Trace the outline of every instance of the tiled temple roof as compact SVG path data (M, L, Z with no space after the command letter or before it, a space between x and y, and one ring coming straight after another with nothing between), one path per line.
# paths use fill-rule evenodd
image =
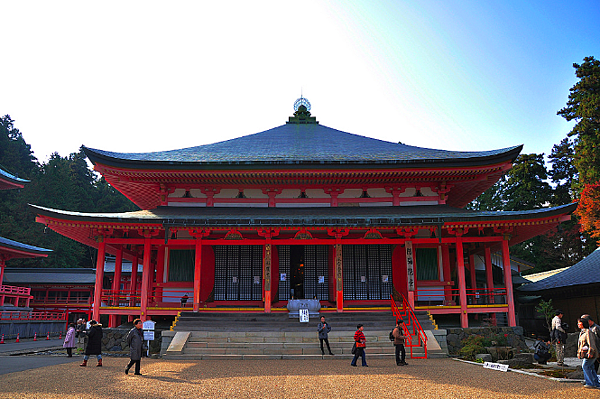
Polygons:
M52 250L25 244L2 237L0 237L0 252L4 250L9 252L13 251L25 252L31 254L31 256L45 256L49 254Z
M12 189L17 188L23 187L25 184L31 182L28 180L22 179L12 174L1 168L0 169L0 190Z
M286 164L304 164L308 163L331 164L401 164L406 167L417 166L434 166L438 164L462 166L483 162L488 164L491 158L499 161L514 160L523 147L517 146L489 151L467 152L424 148L370 138L337 130L318 124L285 124L266 131L216 143L175 150L144 153L119 153L83 147L84 151L93 163L101 163L111 165L135 165L140 168L155 167L158 162L166 168L170 167L212 164L263 164L267 163Z
M522 285L519 289L520 291L533 292L565 287L600 283L600 248L597 249L581 261L561 272L534 283Z
M123 213L83 213L59 210L32 205L33 211L45 216L76 221L89 221L117 223L162 224L172 226L226 227L287 226L310 226L329 227L336 226L351 227L366 226L429 225L443 223L453 223L492 221L506 221L536 219L571 213L578 204L568 204L559 207L520 211L475 211L443 205L380 207L359 207L279 208L275 207L265 208L243 207L159 207L155 209Z
M11 284L81 284L91 285L95 283L95 269L85 268L7 268L4 275L4 282Z

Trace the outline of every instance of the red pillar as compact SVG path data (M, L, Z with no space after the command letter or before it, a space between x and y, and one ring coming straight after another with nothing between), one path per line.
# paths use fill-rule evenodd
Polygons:
M5 266L5 260L0 258L0 286L4 285L3 284L3 277ZM1 305L4 303L0 302L0 306Z
M103 282L104 272L105 248L105 243L102 237L102 242L99 242L98 249L96 267L96 276L94 296L94 301L92 311L92 316L94 320L99 321L100 314L99 311L101 303Z
M156 297L158 302L163 302L163 290L162 286L164 282L165 257L166 248L164 245L160 245L157 252L156 271Z
M120 288L122 269L122 263L123 251L120 247L116 255L114 275L112 285L112 299L113 303L112 306L118 307L120 303ZM109 315L109 327L113 328L118 326L118 315Z
M271 239L267 238L267 242L264 247L263 269L264 291L264 309L265 313L271 313L271 276L272 252L272 248Z
M459 283L459 291L461 314L460 313L461 327L464 328L468 328L467 300L466 291L466 286L465 267L464 262L463 243L460 237L458 237L456 245L457 271Z
M508 240L505 236L505 238L502 242L502 252L504 275L504 279L507 296L508 312L508 319L509 327L516 327L516 319L513 294L512 275L510 263L510 258L509 251Z
M336 243L334 247L334 258L335 262L334 267L335 267L336 295L336 304L337 312L343 312L343 272L342 249L342 243Z
M137 277L139 260L136 256L132 262L132 266L130 286L130 306L132 307L136 306L137 300L136 295L137 297Z
M140 317L142 321L148 320L147 310L148 304L149 283L150 279L149 277L151 273L150 266L151 268L151 244L149 238L145 238L144 243L143 266L142 278L141 297Z
M201 280L202 242L202 237L200 236L196 238L195 251L195 263L194 276L193 299L193 311L198 313L200 306L201 284Z

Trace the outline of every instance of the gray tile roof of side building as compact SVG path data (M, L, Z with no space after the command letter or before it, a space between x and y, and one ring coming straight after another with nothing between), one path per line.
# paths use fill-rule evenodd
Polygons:
M16 176L1 168L0 169L0 177L19 183L28 183L31 181L24 179L20 178Z
M526 284L519 288L520 291L532 292L541 291L565 287L600 283L600 248L597 249L581 261L561 272L534 283Z
M523 146L515 146L498 150L474 152L454 151L416 147L399 143L395 143L344 132L318 124L299 125L295 124L285 124L266 131L216 143L168 151L141 153L119 153L83 147L91 162L114 163L133 163L143 168L146 163L164 163L165 167L182 164L199 166L205 164L254 164L266 163L289 164L318 163L338 164L393 163L408 166L412 164L435 163L451 164L458 162L479 162L483 159L499 157L504 158L515 159Z
M0 247L5 247L5 248L28 252L34 254L48 254L52 252L52 250L34 246L22 243L2 237L0 237Z
M30 284L76 284L89 285L95 283L95 269L85 268L6 268L4 276L4 283L9 284L17 284L21 285Z

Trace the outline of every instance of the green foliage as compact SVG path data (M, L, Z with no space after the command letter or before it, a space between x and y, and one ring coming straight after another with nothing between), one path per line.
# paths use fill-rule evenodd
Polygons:
M504 187L503 196L505 203L503 209L514 211L534 209L540 208L549 202L552 197L552 191L550 185L545 181L548 177L548 173L545 166L544 158L544 154L521 154L516 160L512 168L507 175L507 180Z
M575 197L573 190L573 186L578 178L578 173L573 163L575 152L573 142L565 137L560 143L554 145L551 153L548 157L552 167L548 173L552 181L555 185L553 192L551 204L555 206L563 205L572 202Z
M552 304L552 298L548 301L541 300L535 308L535 311L543 315L545 320L546 326L550 333L552 329L551 326L551 322L553 317L556 310Z
M54 250L47 258L25 259L13 259L7 264L11 267L94 267L95 250L68 238L60 235L35 222L34 214L28 207L29 203L57 209L85 212L123 212L137 210L135 205L100 178L89 168L83 151L71 154L67 157L62 157L57 153L52 154L47 163L39 164L19 131L14 128L12 119L8 115L0 119L0 163L11 173L30 180L24 189L0 191L0 235L20 242Z
M582 64L573 63L573 66L576 70L576 75L579 80L571 89L566 106L557 113L568 121L576 121L575 125L567 136L574 137L574 164L579 174L578 180L575 184L578 192L582 190L585 184L592 184L600 181L600 61L592 57L585 57Z
M468 360L474 360L477 354L487 353L485 349L484 342L484 337L479 335L469 335L463 342L463 347L459 351L459 355Z

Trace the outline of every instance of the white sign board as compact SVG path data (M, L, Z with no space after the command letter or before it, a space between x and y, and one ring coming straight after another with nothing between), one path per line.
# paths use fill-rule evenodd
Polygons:
M151 320L146 320L148 321L143 322L143 329L146 330L154 330L156 322L155 322Z
M492 369L501 371L506 372L508 371L508 364L502 364L489 362L485 362L483 367L488 369Z
M299 321L302 322L309 322L309 310L305 308L301 308L303 309L299 309Z
M154 330L144 330L143 332L144 340L151 341L155 339L154 332Z

